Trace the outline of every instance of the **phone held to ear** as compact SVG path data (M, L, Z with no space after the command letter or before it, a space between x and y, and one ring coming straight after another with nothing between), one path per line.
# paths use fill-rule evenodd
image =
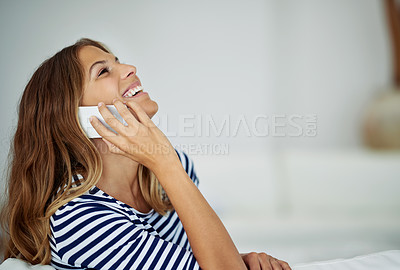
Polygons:
M103 125L104 125L113 132L118 133L110 127L104 120L98 109L98 106L79 106L78 113L79 121L83 129L89 138L101 138L101 137L93 127L90 122L89 117L93 116L97 117ZM115 106L113 105L106 105L106 106L114 116L117 119L122 123L127 126L126 122L118 112Z

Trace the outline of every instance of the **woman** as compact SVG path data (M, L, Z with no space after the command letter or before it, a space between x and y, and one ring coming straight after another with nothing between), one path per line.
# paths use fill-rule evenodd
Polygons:
M239 254L224 226L196 187L198 181L191 161L185 153L175 150L165 136L150 119L158 111L158 105L144 92L134 93L142 88L134 66L123 64L101 43L87 39L81 39L77 43L62 50L42 64L33 75L26 87L20 102L18 124L13 143L8 189L8 202L3 212L6 231L9 237L6 247L6 257L19 257L31 263L51 264L58 269L199 269L266 269L290 269L287 263L276 259L264 253ZM106 121L117 133L111 131L101 124L97 118L91 118L92 125L103 138L90 140L82 130L77 117L78 106L89 106L98 105L100 112ZM127 127L113 117L104 104L114 104L127 123Z

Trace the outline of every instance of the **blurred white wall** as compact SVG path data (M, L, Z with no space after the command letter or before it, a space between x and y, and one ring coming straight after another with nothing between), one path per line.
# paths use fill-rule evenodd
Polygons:
M154 119L175 145L185 147L202 145L199 152L187 151L195 161L203 192L226 223L241 252L255 249L264 250L293 262L351 256L361 253L400 247L399 236L393 226L399 224L399 202L394 194L384 192L398 188L396 180L400 174L395 165L398 160L398 153L388 156L362 151L360 129L364 107L377 93L390 84L390 52L382 2L378 0L295 0L145 1L12 1L0 1L0 72L1 91L0 168L4 172L10 137L16 122L16 106L24 87L35 69L43 60L82 37L97 39L108 45L121 61L135 65L146 90L159 105L159 112ZM341 201L341 188L351 181L357 203ZM378 186L383 169L388 189L381 189L378 197L368 204L371 189ZM206 155L204 151L217 145L228 146L228 153ZM316 117L316 134L307 135L307 117ZM211 118L223 132L219 135L212 131L208 137L205 132ZM389 204L391 208L378 225L370 221ZM354 213L359 213L370 228L357 235L360 221ZM375 202L376 209L371 212L369 206ZM329 223L326 215L335 212ZM343 215L339 214L347 207L351 208ZM335 185L336 176L342 179ZM227 118L230 126L223 126ZM307 187L315 191L308 194ZM309 194L319 195L310 199Z
M341 147L352 148L360 146L361 123L365 107L377 93L390 84L391 68L391 54L386 23L383 1L377 0L367 1L347 0L329 1L307 0L296 1L285 0L273 2L276 16L276 23L274 39L277 50L273 64L275 73L277 77L277 84L274 92L275 102L279 103L278 109L286 113L316 113L318 118L318 136L308 141L296 140L284 141L294 146L318 147L331 148Z

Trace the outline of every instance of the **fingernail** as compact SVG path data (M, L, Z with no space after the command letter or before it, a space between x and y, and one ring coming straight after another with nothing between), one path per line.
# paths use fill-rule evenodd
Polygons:
M114 103L119 99L115 98L113 99L113 103Z
M99 102L98 105L98 107L100 107L104 105L104 103L103 102Z

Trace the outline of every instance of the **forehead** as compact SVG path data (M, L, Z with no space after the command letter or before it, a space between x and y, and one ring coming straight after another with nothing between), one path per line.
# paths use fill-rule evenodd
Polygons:
M88 71L91 65L97 61L114 59L113 55L104 51L99 48L92 46L85 46L79 50L78 56L86 72L87 71Z

